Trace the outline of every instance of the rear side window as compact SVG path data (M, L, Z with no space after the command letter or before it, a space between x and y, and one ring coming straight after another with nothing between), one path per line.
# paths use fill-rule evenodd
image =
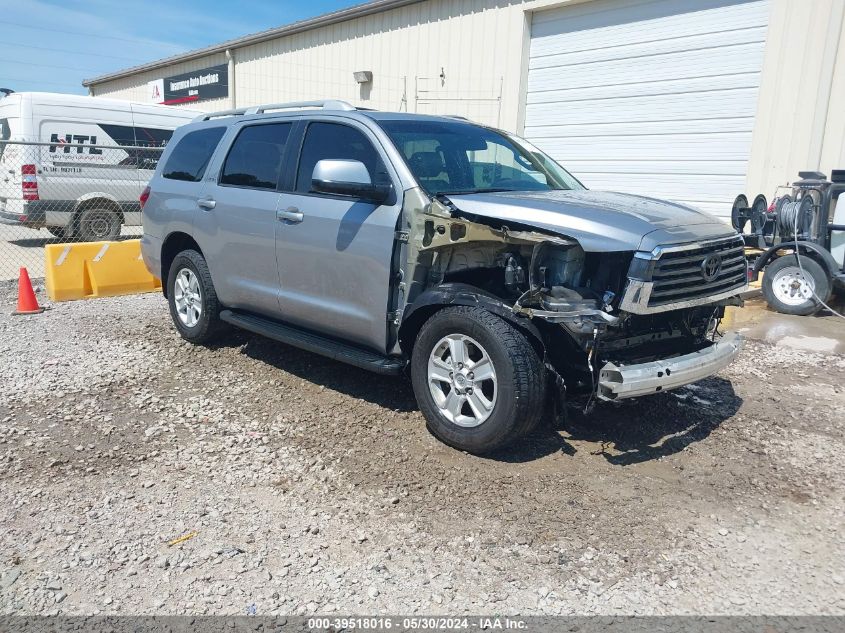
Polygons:
M292 123L277 123L275 124L257 125L246 127L239 133L230 150L224 165L219 184L267 189L276 189L280 176L285 147L292 128Z
M200 181L215 149L225 131L225 127L214 127L201 129L187 134L180 139L167 161L162 173L164 178L194 182Z

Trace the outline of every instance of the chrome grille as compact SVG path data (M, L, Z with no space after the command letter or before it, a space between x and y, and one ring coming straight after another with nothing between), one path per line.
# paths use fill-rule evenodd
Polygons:
M651 308L708 297L744 287L747 282L747 268L742 237L738 236L730 239L697 244L688 248L683 247L667 249L660 253L655 261L651 280L653 284L647 306ZM716 274L710 280L704 275L705 260L715 254L722 262Z

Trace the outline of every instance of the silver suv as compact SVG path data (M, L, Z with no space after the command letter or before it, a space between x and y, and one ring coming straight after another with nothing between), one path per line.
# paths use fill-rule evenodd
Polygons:
M432 433L447 444L476 454L491 451L532 430L550 402L561 407L565 395L580 394L589 402L618 400L669 390L707 377L728 365L741 349L740 336L717 333L725 305L736 304L748 281L742 239L721 221L687 206L634 195L591 191L530 143L512 135L455 118L359 110L341 101L271 105L208 115L176 130L143 197L143 257L150 271L161 278L175 328L190 342L207 343L229 324L381 374L409 372L415 394Z

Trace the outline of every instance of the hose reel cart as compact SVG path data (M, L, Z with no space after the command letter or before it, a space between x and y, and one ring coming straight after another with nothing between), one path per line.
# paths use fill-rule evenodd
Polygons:
M742 234L746 245L746 255L753 264L751 279L755 281L763 270L762 292L771 308L783 313L801 315L813 314L823 307L821 303L827 303L835 286L845 287L845 195L845 170L834 170L829 181L824 173L812 171L799 171L799 179L791 184L791 191L778 195L768 205L764 194L757 195L750 206L746 196L741 194L735 199L731 217L733 227ZM779 186L778 191L789 188Z

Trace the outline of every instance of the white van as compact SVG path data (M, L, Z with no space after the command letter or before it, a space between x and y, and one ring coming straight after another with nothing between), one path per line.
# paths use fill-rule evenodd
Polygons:
M11 93L0 100L0 141L13 141L0 144L0 222L47 229L57 237L87 241L109 240L118 237L122 225L140 225L139 196L154 171L161 150L143 148L161 148L169 141L174 129L200 115L201 111L103 98L51 93ZM49 143L45 145L17 145L14 141ZM138 150L110 149L104 146L138 147Z

